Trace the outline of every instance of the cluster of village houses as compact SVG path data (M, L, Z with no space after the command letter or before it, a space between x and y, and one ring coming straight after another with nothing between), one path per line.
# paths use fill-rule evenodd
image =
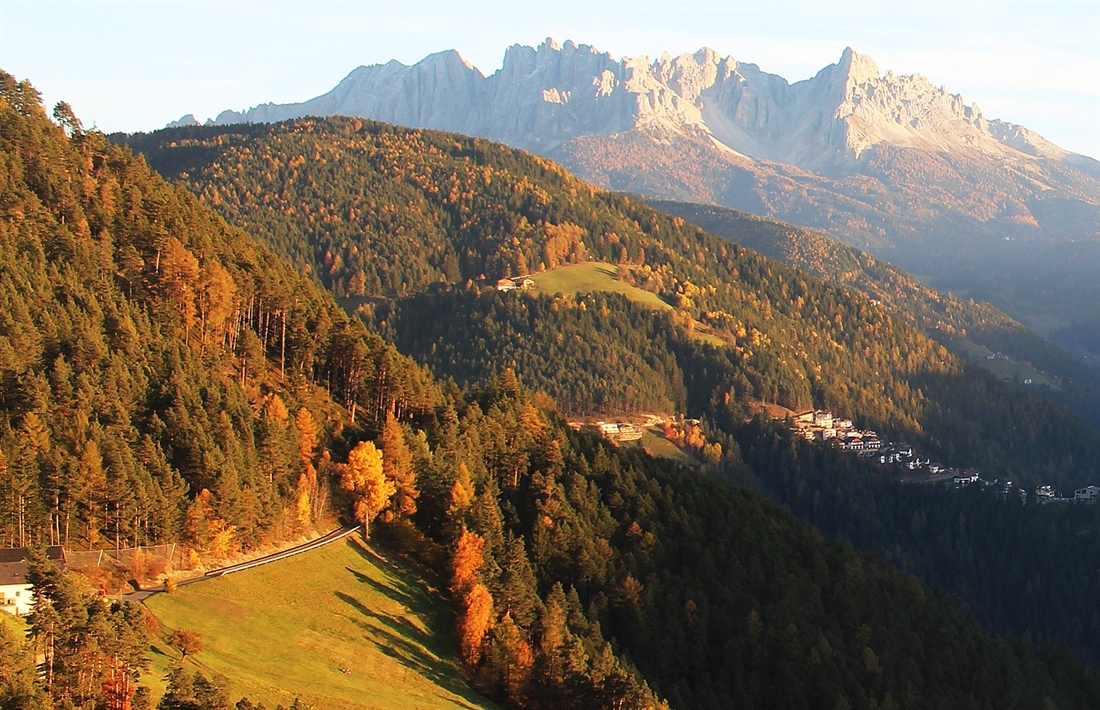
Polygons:
M960 469L947 467L917 455L910 444L886 442L875 431L857 429L851 420L834 416L830 411L812 410L795 415L792 429L809 441L834 446L842 450L857 452L862 457L872 459L883 465L892 464L915 472L903 482L940 483L962 487L976 483L987 485L999 485L1003 493L1009 493L1014 487L1011 481L986 481L980 478L980 471L974 468ZM1091 485L1074 492L1074 497L1062 497L1049 486L1041 486L1035 489L1035 500L1042 502L1062 502L1095 503L1100 497L1100 487ZM1026 500L1027 490L1018 488L1019 494Z
M623 442L635 441L641 438L643 434L643 428L636 424L625 422L613 422L597 421L596 426L602 435L614 441Z

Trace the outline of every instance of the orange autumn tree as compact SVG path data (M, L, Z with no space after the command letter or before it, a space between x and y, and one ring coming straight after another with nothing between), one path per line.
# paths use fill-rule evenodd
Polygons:
M364 526L364 536L369 536L369 525L386 506L397 489L392 481L387 480L383 472L383 461L382 452L378 450L372 442L362 441L348 454L348 462L339 467L341 474L340 484L342 489L353 494L355 518Z
M476 665L482 657L484 641L493 625L494 611L492 595L480 579L480 569L484 562L484 539L464 528L458 541L452 562L453 570L451 589L455 598L459 600L462 610L456 622L456 632L462 657L467 664Z

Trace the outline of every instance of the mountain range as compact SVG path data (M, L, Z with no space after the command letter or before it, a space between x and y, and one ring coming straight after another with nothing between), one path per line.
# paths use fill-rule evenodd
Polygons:
M937 287L992 302L1047 337L1089 353L1100 348L1091 335L1100 328L1100 287L1087 277L1100 266L1100 161L1064 150L1024 126L986 118L978 107L921 76L881 73L875 61L850 49L812 78L794 83L709 49L678 56L616 58L589 45L548 41L536 48L516 45L508 49L501 69L487 77L453 50L434 54L409 67L397 62L356 68L333 91L299 104L263 104L242 112L224 111L214 123L273 122L309 115L351 115L416 127L441 129L489 138L557 160L583 179L602 186L662 198L722 205L830 231L845 241L906 268ZM192 115L176 123L197 123Z

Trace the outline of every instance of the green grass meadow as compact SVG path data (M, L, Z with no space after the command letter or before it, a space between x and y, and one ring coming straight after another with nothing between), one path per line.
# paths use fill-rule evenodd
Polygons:
M452 640L453 613L432 582L403 561L354 537L279 562L180 588L176 593L151 596L145 603L161 622L161 639L166 639L175 629L192 629L201 632L205 650L185 660L188 669L227 676L234 702L243 695L272 709L278 703L289 706L297 696L307 705L324 710L474 708L496 707L470 689L460 673ZM162 694L166 672L180 654L162 641L155 645L147 684Z
M674 308L655 294L633 286L618 279L620 267L602 262L589 262L561 267L531 276L540 292L549 295L560 293L571 294L602 292L609 292L622 294L632 301L650 309L661 311L668 311ZM697 330L691 336L696 340L720 347L726 345L725 341L711 334Z
M619 266L601 262L588 262L580 264L565 266L531 276L540 292L551 295L558 293L567 294L602 292L611 292L623 294L632 301L656 310L671 310L672 306L660 299L657 295L618 280Z

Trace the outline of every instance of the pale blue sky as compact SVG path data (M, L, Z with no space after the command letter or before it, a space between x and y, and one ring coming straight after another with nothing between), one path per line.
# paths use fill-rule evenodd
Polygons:
M0 0L0 68L36 85L49 103L68 100L85 123L109 132L155 129L189 112L204 120L226 108L241 109L260 103L301 101L325 92L357 66L397 59L410 65L429 53L454 48L488 75L499 68L507 45L537 44L547 37L591 44L618 57L692 52L704 45L796 82L835 62L847 45L874 58L880 69L902 74L919 73L980 106L986 116L1023 124L1065 148L1100 159L1100 2L694 2L327 2L64 2Z

